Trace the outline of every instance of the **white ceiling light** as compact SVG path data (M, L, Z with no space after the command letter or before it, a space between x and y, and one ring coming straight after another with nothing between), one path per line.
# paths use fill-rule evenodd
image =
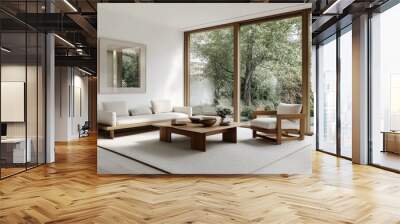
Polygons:
M75 48L75 45L65 39L60 36L56 34L53 35L58 38L58 39L62 41L66 44L73 48Z
M78 11L68 0L64 0L64 3L68 5L74 12L78 12Z
M6 48L2 47L1 48L0 47L1 51L8 53L9 53L12 51Z

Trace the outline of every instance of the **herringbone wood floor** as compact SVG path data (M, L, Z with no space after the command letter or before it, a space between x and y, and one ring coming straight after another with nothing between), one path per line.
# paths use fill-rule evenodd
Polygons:
M366 166L353 165L348 161L320 153L314 153L313 175L309 176L171 176L97 176L96 171L96 143L94 137L77 142L57 145L57 163L41 167L7 179L0 182L0 223L211 223L386 223L400 223L400 175Z

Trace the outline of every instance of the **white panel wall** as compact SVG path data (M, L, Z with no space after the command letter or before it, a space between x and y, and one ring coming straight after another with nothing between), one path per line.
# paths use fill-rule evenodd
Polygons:
M146 92L133 94L98 94L98 109L102 108L102 102L119 100L126 101L130 108L136 105L142 105L149 104L151 99L170 99L174 105L183 105L183 32L175 29L148 23L140 20L130 18L128 14L122 14L117 10L112 10L112 7L98 7L98 37L135 42L145 44L147 48L146 63ZM100 3L99 6L105 6Z
M78 124L83 125L84 122L88 120L88 78L84 76L76 69L72 72L72 67L56 67L55 92L55 141L67 141L79 138L78 128ZM76 87L81 89L81 106L82 114L80 114L76 106L80 102L76 102L77 99L74 94Z
M67 67L56 67L55 70L55 114L55 141L66 141L70 140L70 129L71 129L69 105L70 101L69 96L69 86L71 82L70 77L70 69Z
M88 121L88 104L89 106L88 99L88 78L87 76L75 75L74 78L74 82L73 84L75 88L75 92L79 87L81 93L80 94L80 100L81 102L79 103L78 99L79 97L77 92L74 93L76 94L74 97L75 103L74 110L75 108L75 113L73 113L72 120L71 119L72 124L72 128L71 132L72 138L79 138L78 125L78 124L83 125L85 121ZM80 113L79 108L76 107L80 104L81 111Z

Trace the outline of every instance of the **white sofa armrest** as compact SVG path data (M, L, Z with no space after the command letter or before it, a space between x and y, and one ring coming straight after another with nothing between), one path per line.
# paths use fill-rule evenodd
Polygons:
M114 126L116 126L116 120L117 122L116 116L116 112L103 111L99 110L97 114L97 119L99 124Z
M175 112L184 113L188 115L188 116L192 116L192 107L187 106L184 106L180 107L174 107L173 110Z

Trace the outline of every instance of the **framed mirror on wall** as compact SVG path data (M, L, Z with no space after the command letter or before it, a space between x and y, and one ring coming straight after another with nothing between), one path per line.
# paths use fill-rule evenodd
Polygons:
M100 68L99 81L99 92L104 94L119 93L144 93L146 90L146 45L138 43L101 38L99 40L99 64Z

